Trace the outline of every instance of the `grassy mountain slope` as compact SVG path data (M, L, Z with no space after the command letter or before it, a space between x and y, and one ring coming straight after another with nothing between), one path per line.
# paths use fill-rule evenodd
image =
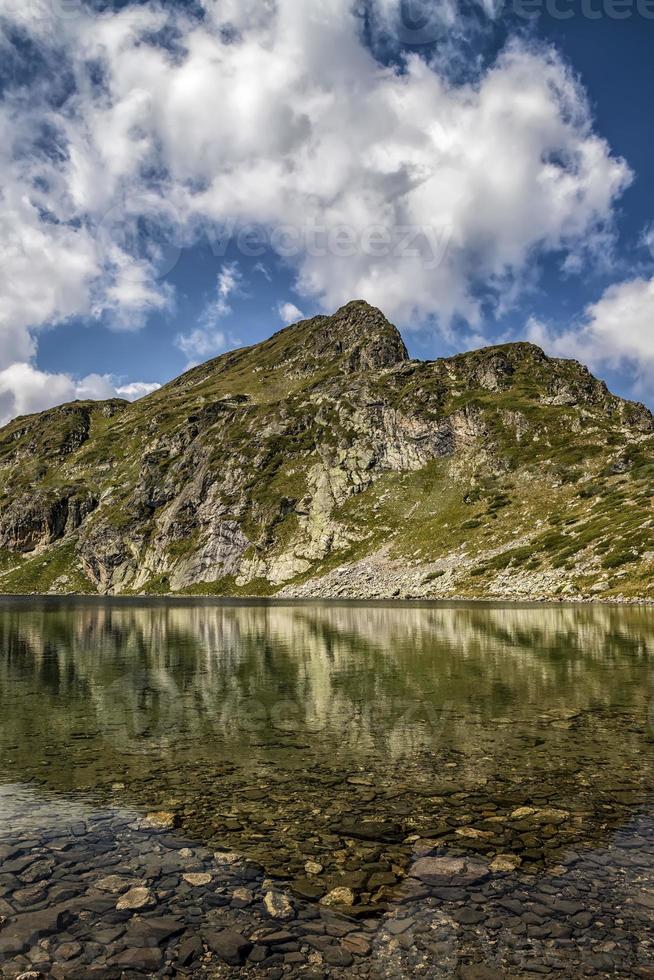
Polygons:
M651 491L654 477L654 418L643 406L616 398L579 363L549 358L531 344L510 344L432 362L410 362L399 334L377 309L356 301L329 317L318 317L289 327L262 344L223 356L197 367L140 402L78 402L14 421L0 431L0 591L163 593L234 595L468 596L653 598L654 539Z

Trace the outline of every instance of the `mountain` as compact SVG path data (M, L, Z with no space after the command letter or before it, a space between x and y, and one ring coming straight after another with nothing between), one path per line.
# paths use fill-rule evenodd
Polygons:
M140 401L77 402L13 421L0 430L0 592L55 592L378 597L653 598L654 546L652 487L654 480L654 418L645 407L616 397L579 362L549 358L532 343L506 344L431 362L411 361L399 334L378 309L353 301L332 316L301 321L257 345L210 360Z

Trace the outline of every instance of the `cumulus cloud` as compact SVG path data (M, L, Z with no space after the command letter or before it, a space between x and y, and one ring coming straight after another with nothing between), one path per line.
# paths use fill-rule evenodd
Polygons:
M228 333L220 330L197 328L186 333L178 335L175 342L178 347L190 361L188 367L218 355L238 345L238 341L234 340Z
M117 396L130 401L134 401L146 396L160 389L161 385L157 383L135 382L127 384L120 384L114 389Z
M135 400L158 389L159 384L138 382L122 385L109 375L92 374L78 380L65 373L43 372L30 363L15 363L0 371L0 426L14 417L38 412L72 400L94 400L120 397L130 400Z
M634 393L640 397L654 394L654 278L635 278L609 287L598 301L588 306L579 322L558 333L549 325L532 318L527 325L527 337L555 355L581 360L597 371L605 367L624 369L632 379Z
M278 305L277 310L282 322L289 325L304 319L304 315L300 309L294 304L290 302L285 302Z
M98 15L81 6L72 17L57 17L52 4L7 5L0 26L7 47L12 26L29 33L70 90L38 76L30 87L7 84L0 109L1 236L10 253L0 267L0 331L10 350L5 366L19 358L28 364L38 327L83 315L123 328L141 325L148 314L172 301L164 279L182 248L206 233L214 244L231 233L245 250L244 232L253 225L295 272L297 290L329 310L356 296L376 303L402 325L436 317L444 328L461 316L475 327L486 304L499 310L518 295L539 254L560 251L572 272L607 245L615 202L632 178L628 167L595 132L583 89L555 51L514 40L479 77L455 84L441 62L409 53L399 68L379 63L363 40L363 23L352 0L203 0L204 17L194 16L187 5L129 5ZM231 342L216 325L230 305L220 286L203 323L176 341L189 357L210 356ZM397 31L399 0L378 0L370 5L373 29Z

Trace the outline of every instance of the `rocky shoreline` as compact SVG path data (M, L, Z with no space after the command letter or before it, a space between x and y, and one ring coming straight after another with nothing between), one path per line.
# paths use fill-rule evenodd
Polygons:
M174 833L172 813L153 813L141 819L128 812L96 809L77 819L62 820L46 832L5 831L0 839L1 976L15 980L120 980L139 977L223 978L233 975L280 980L284 977L393 979L417 976L488 980L523 976L525 972L573 978L617 972L650 979L654 968L654 948L650 929L654 895L654 826L648 810L626 827L606 850L568 852L559 863L538 876L520 871L520 859L510 855L489 859L445 848L430 839L410 838L411 863L403 874L377 856L387 832L383 824L362 823L359 838L350 841L352 859L359 853L359 872L345 872L329 892L315 885L322 865L308 860L304 878L291 882L267 877L261 865L236 853L219 851ZM547 821L564 821L568 815L526 807L512 816L523 834ZM360 905L353 887L372 880L386 900Z
M480 607L499 604L516 607L549 605L556 606L654 606L654 599L647 597L629 597L621 596L606 598L579 595L554 597L545 595L529 597L501 594L480 597L461 594L442 596L405 594L396 595L395 590L387 595L376 593L369 595L355 592L320 590L308 593L304 590L286 588L278 593L268 596L241 594L213 596L205 593L150 593L146 592L128 593L109 593L99 595L77 592L0 592L0 600L41 599L72 599L87 602L97 600L125 601L152 600L184 603L188 602L247 603L278 605L301 602L307 604L314 602L349 602L377 604L383 603L432 604L442 606L467 604Z

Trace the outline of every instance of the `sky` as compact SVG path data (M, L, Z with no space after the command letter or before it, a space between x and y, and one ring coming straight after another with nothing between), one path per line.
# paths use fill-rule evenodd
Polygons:
M650 126L654 95L654 0L202 0L156 3L83 0L0 0L0 422L76 398L139 397L207 358L265 338L285 325L362 297L380 308L399 327L413 356L429 359L494 343L531 339L551 354L583 360L618 393L654 405L654 147Z

